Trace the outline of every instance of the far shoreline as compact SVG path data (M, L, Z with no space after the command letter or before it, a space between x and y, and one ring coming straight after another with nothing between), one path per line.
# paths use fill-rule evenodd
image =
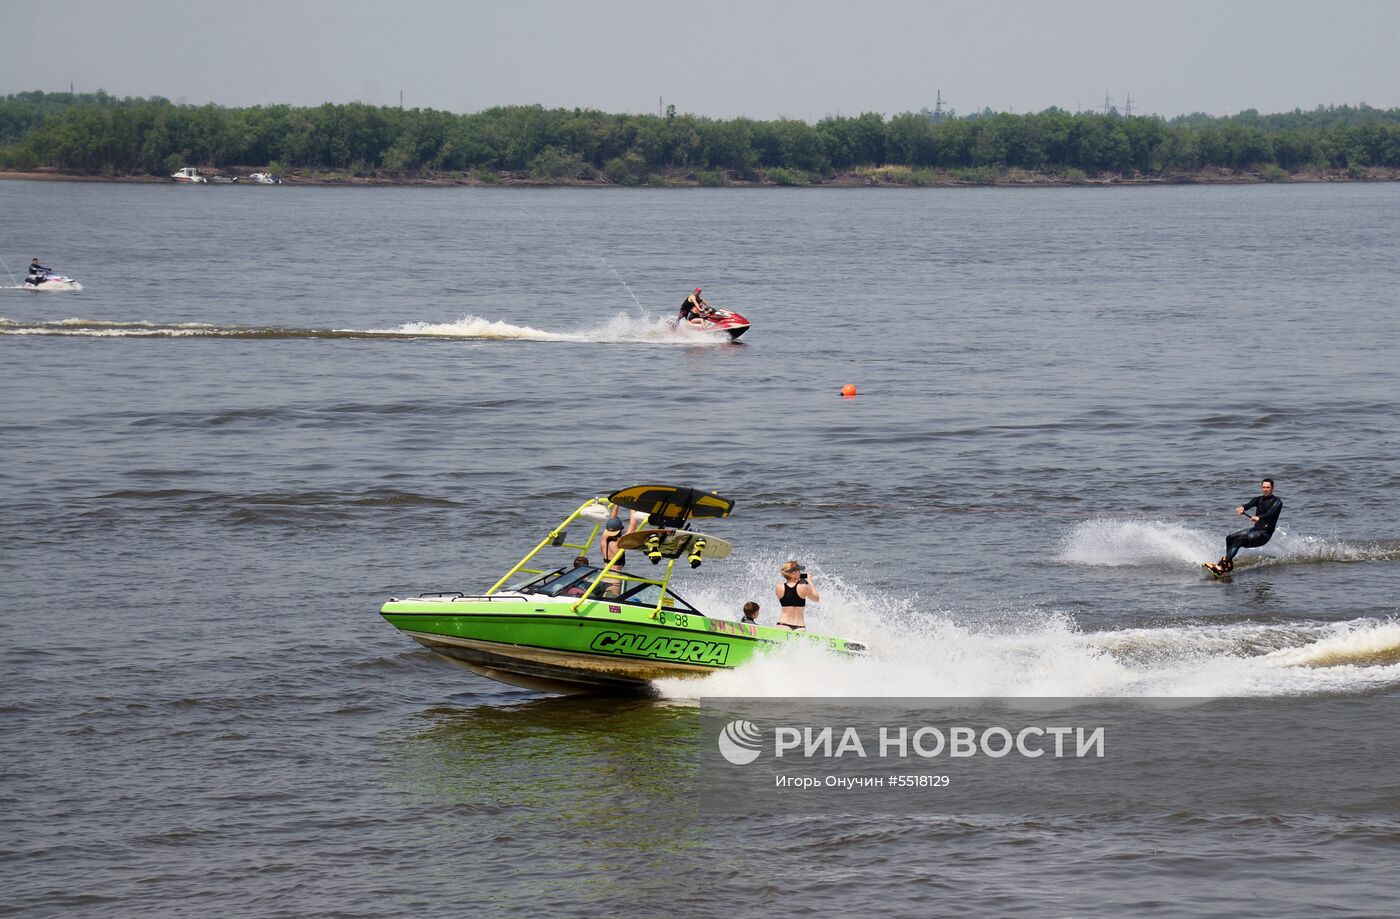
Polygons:
M323 187L699 188L954 188L985 187L1013 188L1287 184L1303 184L1400 181L1400 169L1379 167L1356 170L1303 171L1203 169L1195 172L1152 175L1110 173L1091 175L1044 171L1004 170L915 171L907 167L883 166L794 180L790 171L774 170L778 178L759 172L746 177L726 174L721 184L703 180L693 172L677 170L652 175L646 182L617 184L599 174L589 178L540 178L524 172L416 173L353 172L328 170L280 172L283 185ZM169 177L146 175L117 176L81 174L46 168L27 170L0 170L0 180L179 185ZM267 167L228 167L200 172L206 176L229 175L245 176L254 171L269 171Z

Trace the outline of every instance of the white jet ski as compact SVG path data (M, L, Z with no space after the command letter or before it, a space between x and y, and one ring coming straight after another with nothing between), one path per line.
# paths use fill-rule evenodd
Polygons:
M82 285L72 278L46 271L42 276L27 276L22 286L24 290L45 291L74 291L83 289Z

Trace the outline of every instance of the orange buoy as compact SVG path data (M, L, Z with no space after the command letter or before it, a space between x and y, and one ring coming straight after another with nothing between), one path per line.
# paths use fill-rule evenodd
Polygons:
M841 390L841 395L844 397L854 397L857 393L857 387L853 384L846 384Z

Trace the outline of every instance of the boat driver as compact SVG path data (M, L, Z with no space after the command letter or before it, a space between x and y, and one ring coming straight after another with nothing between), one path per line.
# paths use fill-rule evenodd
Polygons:
M40 265L37 258L33 258L28 268L28 272L26 280L36 284L43 283L51 269L44 266Z
M701 295L701 288L697 287L692 294L683 302L678 315L679 320L683 322L694 322L709 316L714 311Z

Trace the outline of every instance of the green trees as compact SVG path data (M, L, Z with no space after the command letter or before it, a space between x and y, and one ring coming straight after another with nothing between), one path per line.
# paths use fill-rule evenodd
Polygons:
M888 162L913 167L925 167L937 164L937 147L933 139L934 125L926 116L909 113L893 116L887 127L885 148Z
M751 180L761 172L802 183L838 171L891 165L917 170L965 170L984 178L1009 169L1052 171L1067 175L1191 173L1204 168L1266 170L1400 168L1400 110L1342 106L1264 116L1251 109L1226 119L1197 114L1171 119L1067 112L1053 107L1037 114L981 113L934 122L926 113L826 117L814 125L798 120L710 119L669 110L663 115L631 115L525 106L498 107L465 116L427 109L408 110L355 103L296 108L280 105L237 109L173 104L162 98L117 98L109 95L29 92L0 97L0 167L43 165L92 174L170 173L172 163L206 166L263 166L275 161L289 168L413 173L421 171L526 172L546 182L601 174L620 184L643 184L658 172L679 170L716 185L726 174Z
M745 176L749 175L758 165L758 155L753 142L753 122L740 118L730 121L702 122L699 127L701 135L704 160L710 168L734 170Z
M1130 170L1132 163L1131 148L1127 136L1120 123L1123 119L1109 116L1090 115L1077 117L1072 126L1069 139L1070 149L1070 165L1077 167L1090 174L1105 172L1122 172Z
M886 127L883 116L878 113L865 113L856 118L828 117L818 122L815 129L824 149L825 156L831 167L837 169L850 169L859 165L882 164L886 161Z

